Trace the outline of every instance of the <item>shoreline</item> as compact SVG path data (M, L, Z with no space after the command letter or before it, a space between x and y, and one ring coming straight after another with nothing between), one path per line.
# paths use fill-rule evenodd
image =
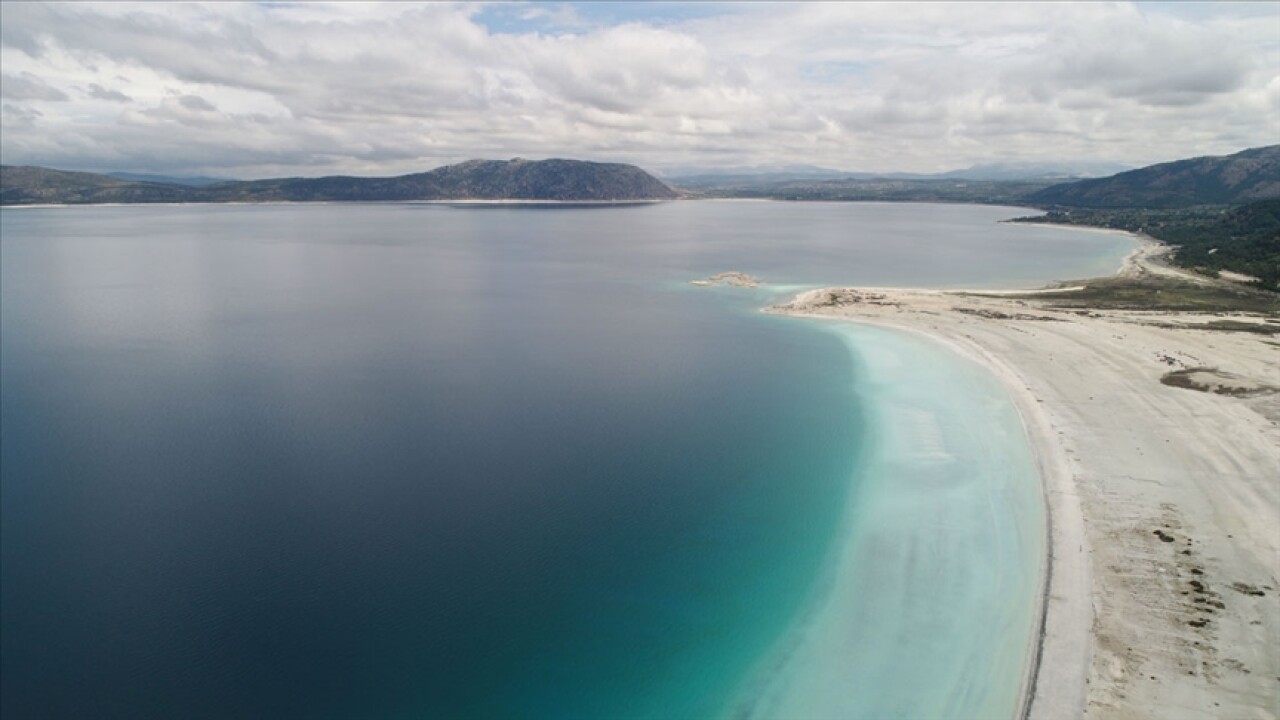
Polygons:
M868 425L839 527L809 601L742 683L724 718L878 717L1007 717L1016 714L1027 650L1038 619L1041 565L1046 549L1043 497L1038 488L1038 468L1024 433L1022 417L1009 397L991 403L992 393L1003 394L1002 383L977 359L957 352L925 334L867 324L839 323L827 318L821 329L844 344L857 368L853 386ZM941 624L934 633L919 630L950 614L993 621ZM927 692L916 678L930 678Z
M871 324L924 335L982 364L1006 387L1020 415L1039 472L1046 513L1046 556L1043 562L1038 626L1028 657L1018 718L1213 716L1236 714L1280 717L1280 657L1266 651L1280 640L1280 606L1277 602L1280 542L1266 537L1280 522L1280 490L1266 483L1280 463L1280 368L1272 367L1265 334L1204 330L1209 313L1066 309L1052 306L1056 296L1070 288L1009 292L868 288L811 290L765 312ZM1165 370L1211 365L1249 379L1262 389L1240 396L1204 393L1160 383ZM1140 243L1117 270L1116 277L1177 278L1202 283L1214 281L1160 264L1168 248L1148 237L1127 233ZM1180 450L1154 474L1148 451ZM1221 489L1222 466L1232 467L1239 487Z
M1054 441L1051 427L1033 396L1019 390L1017 373L981 346L930 332L918 327L875 319L835 317L822 313L784 312L789 316L808 319L865 324L917 336L982 366L1005 388L1021 422L1040 482L1039 492L1044 508L1046 554L1041 559L1032 642L1028 649L1015 718L1019 720L1050 718L1079 718L1084 711L1083 692L1064 709L1060 701L1051 713L1031 712L1035 699L1050 694L1038 691L1038 673L1047 655L1055 662L1062 656L1087 654L1087 648L1071 642L1071 638L1086 635L1092 618L1090 604L1080 597L1072 597L1070 581L1087 588L1089 575L1088 558L1080 552L1071 557L1061 556L1055 549L1083 542L1084 522L1063 453ZM1087 680L1082 672L1065 685L1083 688ZM1056 622L1047 621L1052 597ZM1049 640L1050 625L1055 639ZM1054 679L1062 685L1064 677Z

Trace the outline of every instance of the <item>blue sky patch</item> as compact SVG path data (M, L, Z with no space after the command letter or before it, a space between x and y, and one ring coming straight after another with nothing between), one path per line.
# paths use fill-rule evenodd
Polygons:
M661 2L568 2L564 3L522 2L486 5L474 16L475 20L493 33L514 34L537 32L552 34L582 32L595 28L631 23L639 23L659 27L696 19L731 14L740 10L741 3L700 2L696 3Z

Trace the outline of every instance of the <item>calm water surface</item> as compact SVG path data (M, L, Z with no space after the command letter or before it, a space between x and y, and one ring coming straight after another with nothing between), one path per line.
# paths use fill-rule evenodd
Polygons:
M1109 272L1130 245L1109 235L996 224L1023 209L929 205L685 202L652 206L584 209L460 208L406 205L118 207L3 210L0 217L0 707L5 717L707 717L719 714L812 596L848 512L871 417L845 338L807 323L755 313L770 291L689 288L686 280L733 268L779 284L1010 285Z

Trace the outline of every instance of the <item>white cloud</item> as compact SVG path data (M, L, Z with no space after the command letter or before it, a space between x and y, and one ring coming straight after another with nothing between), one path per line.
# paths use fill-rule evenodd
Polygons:
M120 91L103 87L97 83L91 83L86 91L88 96L95 99L126 103L132 102L132 98Z
M2 162L97 170L123 169L239 175L411 172L470 157L563 156L636 162L649 167L809 163L848 169L934 171L988 161L1084 158L1138 164L1280 142L1280 6L1211 5L1169 11L1125 4L747 4L694 20L587 22L572 7L527 5L503 13L517 27L490 32L475 5L368 3L320 4L58 4L0 3L0 63L5 67Z
M33 100L57 102L70 100L66 93L49 85L37 76L29 72L24 72L18 75L0 74L0 96L12 100Z

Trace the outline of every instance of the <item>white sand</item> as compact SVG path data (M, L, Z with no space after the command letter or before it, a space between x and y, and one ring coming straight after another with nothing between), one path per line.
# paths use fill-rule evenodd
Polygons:
M1280 403L1280 336L1196 329L1194 325L1222 317L1182 313L1052 310L1052 292L1032 300L917 290L841 290L842 302L828 306L829 290L807 292L777 312L871 322L929 334L986 363L1013 391L1041 468L1052 526L1043 641L1032 659L1028 714L1032 718L1280 718ZM1227 396L1161 384L1166 372L1210 367L1248 392ZM1128 260L1124 274L1185 274L1157 263L1163 248L1147 244Z

